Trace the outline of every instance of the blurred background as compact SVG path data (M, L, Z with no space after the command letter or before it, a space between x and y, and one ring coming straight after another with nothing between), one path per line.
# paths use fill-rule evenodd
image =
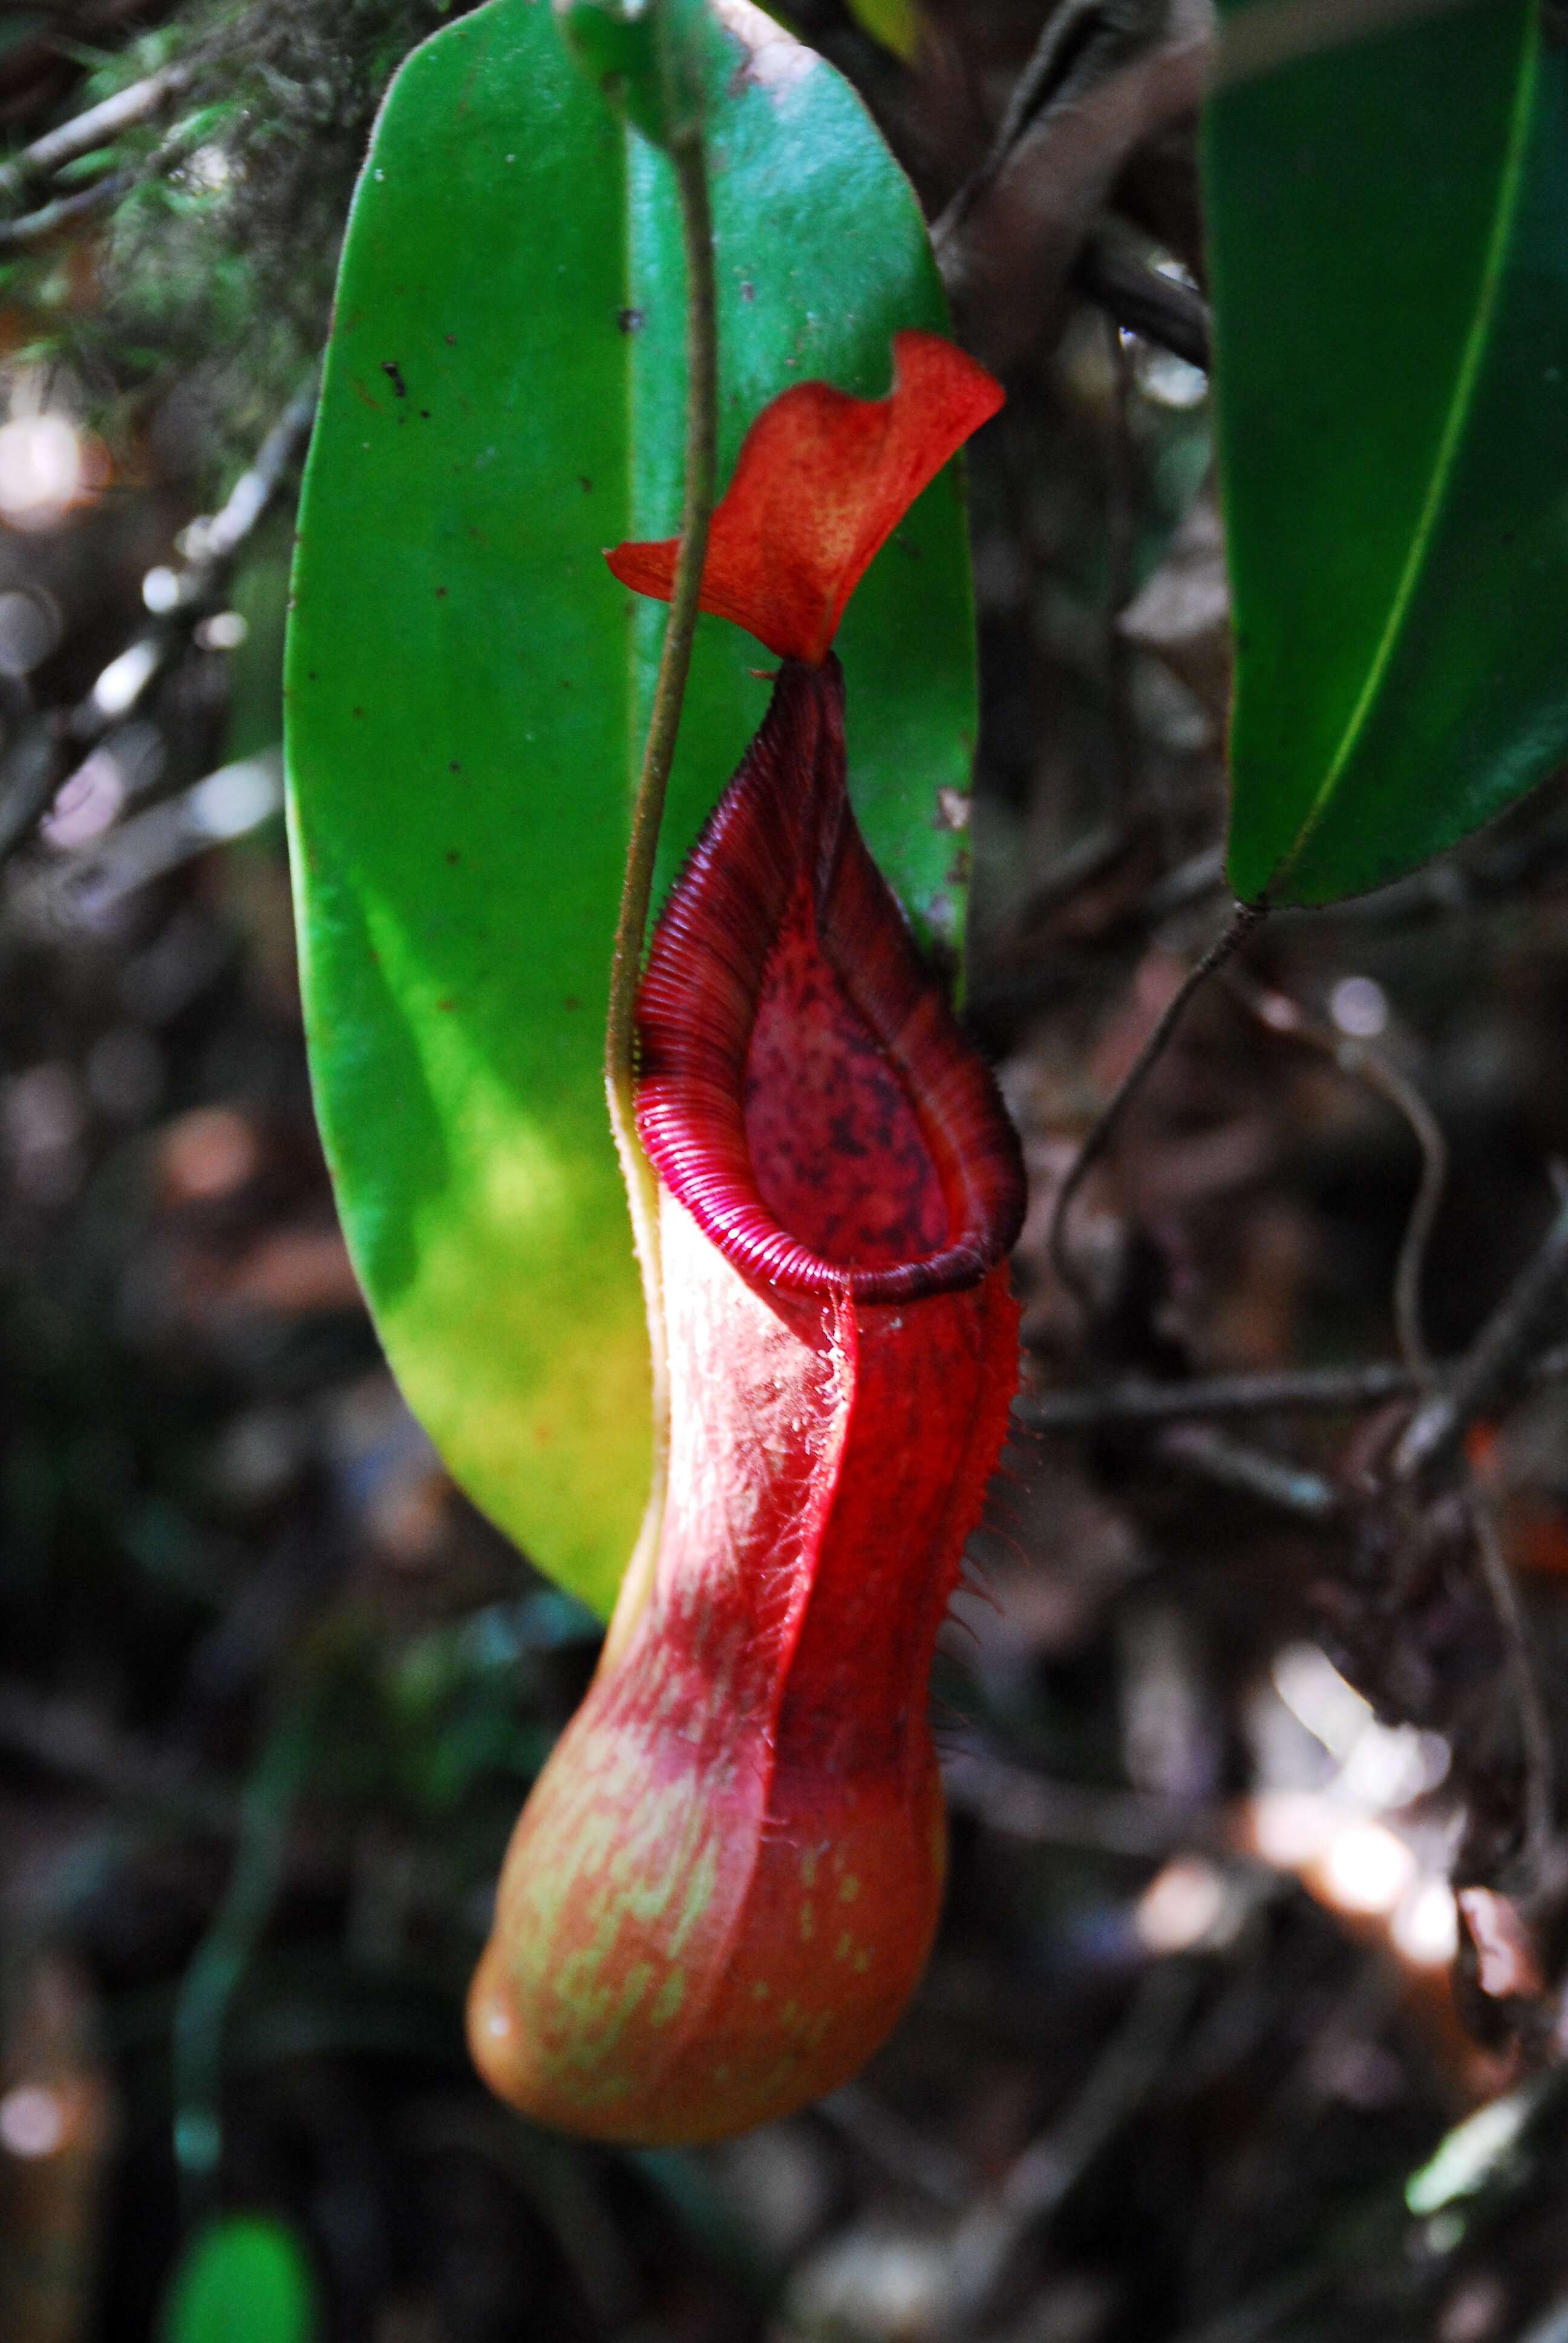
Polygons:
M338 236L377 101L403 54L451 13L430 0L13 0L0 18L0 2329L3 2343L330 2338L355 2343L1416 2343L1568 2338L1568 2099L1558 2074L1568 1865L1553 1797L1568 1622L1567 1160L1568 803L1554 784L1442 865L1333 913L1280 919L1199 1001L1070 1220L1075 1297L1049 1259L1053 1203L1080 1141L1221 917L1228 613L1211 460L1194 115L1209 26L1186 0L927 0L920 11L827 0L777 10L861 88L933 216L963 338L1006 377L1010 402L970 461L985 707L975 798L950 809L977 890L969 1010L1024 1133L1034 1200L1018 1264L1028 1355L1019 1426L940 1657L936 1694L953 1811L952 1885L940 1943L914 2008L861 2081L797 2119L701 2154L609 2152L532 2130L479 2089L462 2050L460 2007L515 1810L593 1668L597 1630L457 1494L382 1365L334 1219L304 1063L281 811L280 663L293 514ZM1400 1471L1424 1351L1462 1366L1432 1480Z

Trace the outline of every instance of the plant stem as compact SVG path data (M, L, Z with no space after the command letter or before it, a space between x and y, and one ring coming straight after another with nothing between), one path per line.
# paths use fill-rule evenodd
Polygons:
M1392 1291L1393 1315L1402 1357L1418 1390L1429 1390L1434 1374L1423 1332L1421 1297L1426 1256L1448 1177L1449 1155L1443 1132L1422 1095L1382 1054L1362 1040L1347 1038L1315 1021L1285 993L1256 984L1232 970L1226 975L1232 994L1270 1031L1293 1038L1323 1053L1343 1074L1365 1082L1402 1115L1420 1150L1422 1169L1397 1257Z
M1392 1473L1396 1483L1411 1483L1458 1447L1467 1428L1500 1398L1519 1373L1544 1315L1568 1278L1568 1199L1561 1202L1543 1244L1485 1323L1449 1380L1412 1416L1392 1457Z
M658 1188L638 1139L635 1120L635 1011L659 830L692 650L701 578L715 492L717 393L716 300L708 173L700 126L695 123L670 142L681 217L687 277L688 398L683 510L674 582L641 769L633 803L624 880L612 955L606 1041L606 1085L610 1121L628 1194L642 1280L652 1355L654 1455L649 1503L616 1615L620 1632L635 1614L652 1564L662 1515L668 1464L669 1401L658 1232Z
M1087 1320L1095 1316L1096 1299L1089 1281L1072 1262L1067 1242L1069 1213L1088 1172L1105 1153L1144 1081L1163 1053L1179 1021L1196 992L1246 942L1266 914L1266 904L1236 904L1228 925L1189 973L1161 1015L1133 1063L1087 1135L1057 1197L1048 1240L1048 1256L1062 1285L1075 1297Z
M1482 1574L1503 1635L1515 1696L1523 1769L1522 1864L1530 1884L1539 1883L1553 1840L1555 1823L1554 1747L1543 1685L1532 1648L1529 1625L1507 1556L1493 1494L1467 1466L1462 1468Z
M282 1881L293 1811L315 1751L318 1705L314 1687L307 1686L288 1696L266 1741L243 1795L232 1868L222 1902L184 1972L174 2015L172 2050L175 2154L187 2218L193 2217L213 2189L220 2160L224 2035L229 2008L273 1912Z

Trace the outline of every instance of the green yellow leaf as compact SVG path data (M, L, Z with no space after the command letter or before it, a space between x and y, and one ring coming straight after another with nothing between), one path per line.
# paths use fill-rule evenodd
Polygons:
M671 535L678 520L684 414L683 269L669 167L572 67L547 5L494 0L417 51L389 94L353 212L301 518L287 674L291 814L307 1020L319 1113L349 1242L391 1363L458 1481L541 1565L603 1612L609 1606L641 1514L648 1456L648 1369L638 1274L600 1087L608 968L630 795L665 613L617 588L599 554L620 538ZM719 293L721 479L752 417L782 387L816 375L864 396L887 390L893 331L945 326L943 303L915 199L857 100L832 70L744 0L715 0L707 25L707 117ZM964 874L938 795L968 783L974 719L972 625L960 478L952 468L931 487L868 574L839 639L849 682L851 785L868 837L926 940L960 949ZM659 864L663 889L745 748L769 696L759 647L719 620L701 621Z

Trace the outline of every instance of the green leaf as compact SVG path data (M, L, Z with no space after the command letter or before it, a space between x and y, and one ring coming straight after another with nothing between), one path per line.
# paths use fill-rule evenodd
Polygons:
M193 2235L176 2268L159 2324L160 2343L309 2343L321 2332L315 2284L309 2263L293 2231L278 2220L255 2216L226 2216L209 2222Z
M1542 779L1568 753L1568 57L1534 0L1473 0L1234 84L1210 103L1205 137L1221 461L1238 639L1230 875L1239 895L1316 903L1374 887L1460 840ZM1225 37L1238 45L1270 24L1266 8L1228 3Z
M495 0L417 51L387 99L353 214L302 512L288 668L292 809L306 997L318 1109L350 1244L394 1368L459 1482L545 1568L604 1612L634 1541L647 1485L649 1401L640 1292L600 1085L603 1021L629 798L665 612L617 587L599 553L622 538L671 535L678 521L684 415L683 270L669 164L613 116L568 60L548 6ZM915 198L847 85L757 10L718 0L705 34L721 348L720 478L758 409L789 382L822 376L861 396L887 391L892 332L946 321ZM839 639L849 682L851 789L871 845L927 940L959 947L962 877L937 792L968 786L973 729L972 627L960 478L952 468L933 485L867 575ZM720 620L702 620L661 849L661 892L760 720L769 696L759 646Z
M850 13L872 38L908 63L912 62L920 43L920 19L916 0L847 0Z

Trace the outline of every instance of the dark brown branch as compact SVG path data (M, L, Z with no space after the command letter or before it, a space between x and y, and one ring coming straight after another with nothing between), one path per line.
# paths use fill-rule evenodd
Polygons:
M990 148L977 168L960 187L932 227L932 241L939 254L960 233L977 204L1000 176L1020 137L1070 76L1086 46L1093 41L1101 0L1066 0L1049 15L1038 44L1014 85Z
M1318 1473L1231 1438L1208 1425L1182 1424L1171 1427L1161 1434L1155 1447L1160 1457L1219 1486L1247 1495L1302 1519L1321 1523L1335 1520L1341 1512L1342 1498L1330 1482Z
M1202 1972L1196 1963L1168 1960L1155 1963L1141 1979L1123 2018L1097 2059L1077 2097L1013 2163L1000 2182L972 2206L950 2240L944 2335L955 2339L980 2332L1026 2231L1050 2219L1083 2175L1136 2113L1166 2070L1198 1997Z
M31 178L42 178L106 145L126 130L150 120L188 84L190 76L186 69L172 65L132 84L32 142L0 168L0 200L11 196Z
M1112 1855L1156 1860L1187 1847L1223 1848L1231 1828L1223 1810L1128 1790L1104 1789L1050 1778L980 1748L949 1751L943 1760L943 1781L950 1806L971 1815L1003 1835L1033 1843L1084 1847Z
M1167 1423L1203 1418L1250 1417L1281 1413L1351 1413L1416 1394L1420 1385L1412 1371L1398 1362L1385 1361L1351 1367L1240 1373L1161 1383L1136 1378L1109 1385L1026 1395L1015 1405L1015 1418L1025 1429L1040 1432L1070 1432ZM1546 1351L1528 1366L1522 1379L1533 1385L1568 1376L1568 1345ZM1452 1377L1461 1363L1446 1361L1433 1370L1441 1381Z
M1395 1451L1391 1472L1396 1483L1407 1484L1451 1454L1467 1429L1521 1377L1543 1317L1568 1277L1568 1202L1563 1202L1537 1252L1483 1328L1476 1341L1436 1393L1417 1411Z
M187 558L175 576L166 611L128 644L61 723L34 712L23 686L15 710L6 710L9 738L0 762L0 865L26 840L65 776L66 751L78 752L97 740L136 705L186 649L195 623L220 599L235 558L277 496L307 439L316 410L317 390L314 375L310 384L291 401L217 513L191 522L182 540ZM128 699L101 689L122 659L135 656L135 689Z
M11 220L0 221L0 253L30 247L95 218L112 207L135 185L136 174L124 170L112 172L80 193L60 198Z
M1403 1118L1421 1151L1422 1171L1400 1247L1393 1281L1393 1315L1403 1359L1424 1392L1432 1386L1432 1366L1422 1328L1421 1297L1427 1252L1448 1179L1449 1157L1445 1136L1425 1101L1386 1056L1364 1041L1347 1037L1312 1017L1286 993L1254 984L1234 970L1227 978L1231 991L1268 1031L1294 1039L1322 1052L1342 1074L1367 1083Z
M1242 1417L1283 1412L1328 1413L1355 1410L1413 1393L1416 1382L1408 1368L1392 1361L1355 1367L1241 1373L1164 1383L1136 1378L1104 1387L1046 1393L1020 1400L1014 1413L1026 1427L1039 1431L1078 1431L1140 1424L1153 1425L1201 1417Z
M1527 1622L1508 1559L1492 1494L1473 1474L1466 1473L1470 1510L1483 1576L1506 1644L1516 1704L1524 1773L1523 1865L1533 1884L1539 1881L1553 1837L1555 1811L1555 1764L1553 1738L1539 1671L1531 1646Z
M57 778L58 749L55 729L48 717L35 709L31 691L24 679L0 677L0 716L5 745L0 754L0 862L32 828L50 801Z
M1078 289L1120 327L1138 334L1206 373L1211 364L1211 318L1208 305L1194 289L1150 267L1124 248L1117 237L1102 233L1091 237L1082 249L1073 273Z
M1070 1210L1090 1170L1105 1154L1146 1078L1159 1061L1192 998L1212 974L1224 966L1247 940L1265 916L1265 904L1237 904L1226 927L1190 972L1159 1020L1121 1082L1085 1139L1057 1198L1048 1241L1048 1253L1061 1283L1077 1300L1086 1317L1093 1317L1095 1302L1092 1292L1071 1261L1066 1242Z
M145 670L135 695L138 700L186 647L193 624L222 594L234 559L271 506L308 438L316 410L317 387L314 373L310 383L288 405L216 514L193 520L181 539L186 560L175 576L166 609L161 620L137 639L146 646ZM72 741L86 746L128 710L122 701L106 708L100 691L103 678L69 715L67 729Z

